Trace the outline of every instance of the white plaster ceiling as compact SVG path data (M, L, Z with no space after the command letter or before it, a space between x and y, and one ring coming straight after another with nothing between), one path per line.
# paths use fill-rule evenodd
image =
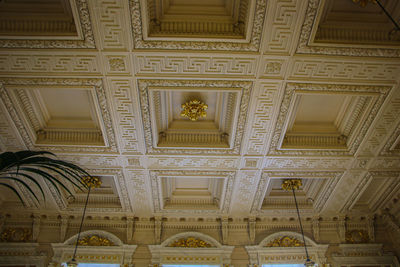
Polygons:
M375 213L393 201L400 170L399 135L400 115L400 50L395 40L389 45L386 39L377 39L367 46L355 34L352 40L316 40L315 36L320 23L333 21L352 10L357 10L354 23L359 25L377 6L368 6L364 9L349 1L283 0L219 1L158 1L88 0L86 7L72 1L71 10L77 23L78 35L73 37L40 38L28 32L0 38L0 151L26 149L49 150L57 154L59 158L73 162L104 178L104 186L95 194L89 214L103 214L109 212L126 216L155 216L244 217L293 216L294 208L290 193L279 190L282 180L289 178L303 178L303 186L298 194L304 216ZM85 194L76 193L79 200L72 205L64 197L60 197L44 183L48 195L46 212L71 213L80 212ZM208 116L195 123L182 119L179 107L193 96L208 104ZM201 26L193 23L199 16L205 24L207 16L214 25L187 36L187 28ZM179 21L175 30L157 31L158 23L154 19ZM15 199L2 198L1 209L7 210L18 204ZM44 210L44 206L35 208L26 192L19 188L29 209ZM225 35L217 31L228 20L232 29ZM159 142L165 133L174 136L169 141ZM323 3L334 5L323 14Z

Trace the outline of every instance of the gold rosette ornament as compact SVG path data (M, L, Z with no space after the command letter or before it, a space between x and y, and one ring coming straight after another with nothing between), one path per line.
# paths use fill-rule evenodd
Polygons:
M200 118L202 117L206 117L206 111L208 107L205 103L200 101L201 100L194 99L190 101L183 104L182 105L181 117L186 117L192 121L196 121Z

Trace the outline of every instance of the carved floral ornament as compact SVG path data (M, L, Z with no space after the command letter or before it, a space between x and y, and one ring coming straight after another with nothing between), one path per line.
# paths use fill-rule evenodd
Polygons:
M195 238L196 237L189 237L187 238L182 238L175 241L169 244L168 247L176 247L195 248L205 248L214 247L209 243L203 240Z
M181 114L182 117L186 117L192 121L196 121L200 118L202 117L206 117L207 114L206 111L208 109L208 105L207 105L199 100L195 99L193 99L181 105L182 109Z
M107 238L96 235L90 235L92 236L87 236L80 239L79 238L78 244L81 246L115 246L115 244Z
M269 242L265 247L303 247L304 245L305 244L294 237L286 236L282 236L284 237L279 237Z

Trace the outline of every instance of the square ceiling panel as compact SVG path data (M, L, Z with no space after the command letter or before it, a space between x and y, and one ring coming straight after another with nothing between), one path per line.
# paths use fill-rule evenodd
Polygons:
M314 42L319 44L324 43L333 43L366 45L400 45L400 36L393 31L394 25L377 4L370 1L364 6L349 0L327 0L320 10L319 22L314 25L319 25L315 33ZM400 2L396 1L380 0L386 10L390 10L391 15L396 18L400 13Z
M162 194L162 209L169 209L220 209L221 203L221 199L224 187L225 178L215 178L193 177L165 177L161 178Z
M149 0L144 2L149 14L147 21L147 40L158 39L153 37L181 37L192 38L196 37L221 38L245 38L245 31L248 24L249 16L249 0L219 0L205 1L187 0L183 1L179 0Z
M110 151L116 149L114 133L111 127L111 120L101 81L97 80L87 80L80 83L80 80L75 80L69 85L64 85L70 80L56 79L49 79L45 81L38 79L34 79L31 84L25 85L23 80L17 81L23 84L8 85L6 80L3 89L7 90L10 100L6 99L7 95L3 95L4 101L11 101L17 103L14 115L13 120L21 122L20 133L23 136L27 146L33 149L38 148L51 151L60 150L64 148L80 150L85 148L85 151Z
M146 130L146 145L148 153L224 153L233 154L239 151L244 126L251 83L244 82L204 81L179 81L139 80L139 85L144 126ZM198 100L208 106L205 117L200 117L194 121L181 115L183 104L188 103L193 100Z
M304 213L322 212L332 192L343 174L342 172L320 172L316 171L314 172L264 172L260 180L252 208L253 213L271 214L276 214L290 210L295 210L295 204L292 191L287 191L282 188L283 181L289 179L301 179L302 185L296 192L296 197L300 210Z
M398 172L384 172L374 171L372 172L368 172L359 183L354 190L352 194L343 207L342 212L357 211L364 214L371 214L375 213L379 210L391 199L400 191L400 178Z
M0 47L13 48L95 48L95 46L87 2L85 1L58 0L24 1L8 0L0 1Z
M87 209L92 211L101 209L103 211L103 209L111 211L122 211L122 207L121 202L119 197L119 193L113 176L97 176L101 182L101 186L99 188L95 188L91 190ZM87 190L80 190L75 187L74 197L68 197L65 191L65 196L68 202L67 209L75 210L84 207L87 196Z
M266 5L265 0L225 0L205 1L187 0L183 1L179 0L144 0L138 1L130 0L131 23L134 37L135 35L134 44L135 48L146 49L175 49L204 50L258 51L261 35L261 29L265 15Z
M336 154L345 154L354 153L361 141L386 96L388 88L381 88L366 86L358 86L315 84L288 84L286 89L279 116L269 153L276 154L295 154L299 153L306 154L319 154L327 152Z
M233 181L235 173L222 171L150 171L154 211L161 214L166 213L173 214L188 213L221 214L225 214L229 209L232 192Z

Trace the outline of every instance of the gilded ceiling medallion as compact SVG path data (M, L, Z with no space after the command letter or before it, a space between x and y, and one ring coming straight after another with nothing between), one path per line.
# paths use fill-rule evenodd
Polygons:
M182 117L186 117L192 121L196 121L200 118L202 117L206 117L206 111L208 107L209 106L199 100L195 99L194 99L181 105L182 109L181 114Z
M368 3L372 3L376 4L376 1L374 0L351 0L355 3L358 3L361 7L365 7Z
M282 188L287 191L290 191L294 189L297 190L302 186L302 182L301 179L285 179L282 184Z
M87 187L94 188L99 188L101 186L102 182L101 182L99 177L93 176L84 176L86 177L82 177L82 181Z
M285 236L281 237L279 237L269 242L265 247L303 247L304 245L304 243L293 237Z
M108 239L95 235L91 235L93 236L88 236L84 237L81 239L79 239L78 244L81 246L114 246L114 243Z
M168 247L177 247L196 248L205 248L212 247L212 245L202 240L198 239L194 237L189 237L187 238L182 238L173 242L168 245Z

